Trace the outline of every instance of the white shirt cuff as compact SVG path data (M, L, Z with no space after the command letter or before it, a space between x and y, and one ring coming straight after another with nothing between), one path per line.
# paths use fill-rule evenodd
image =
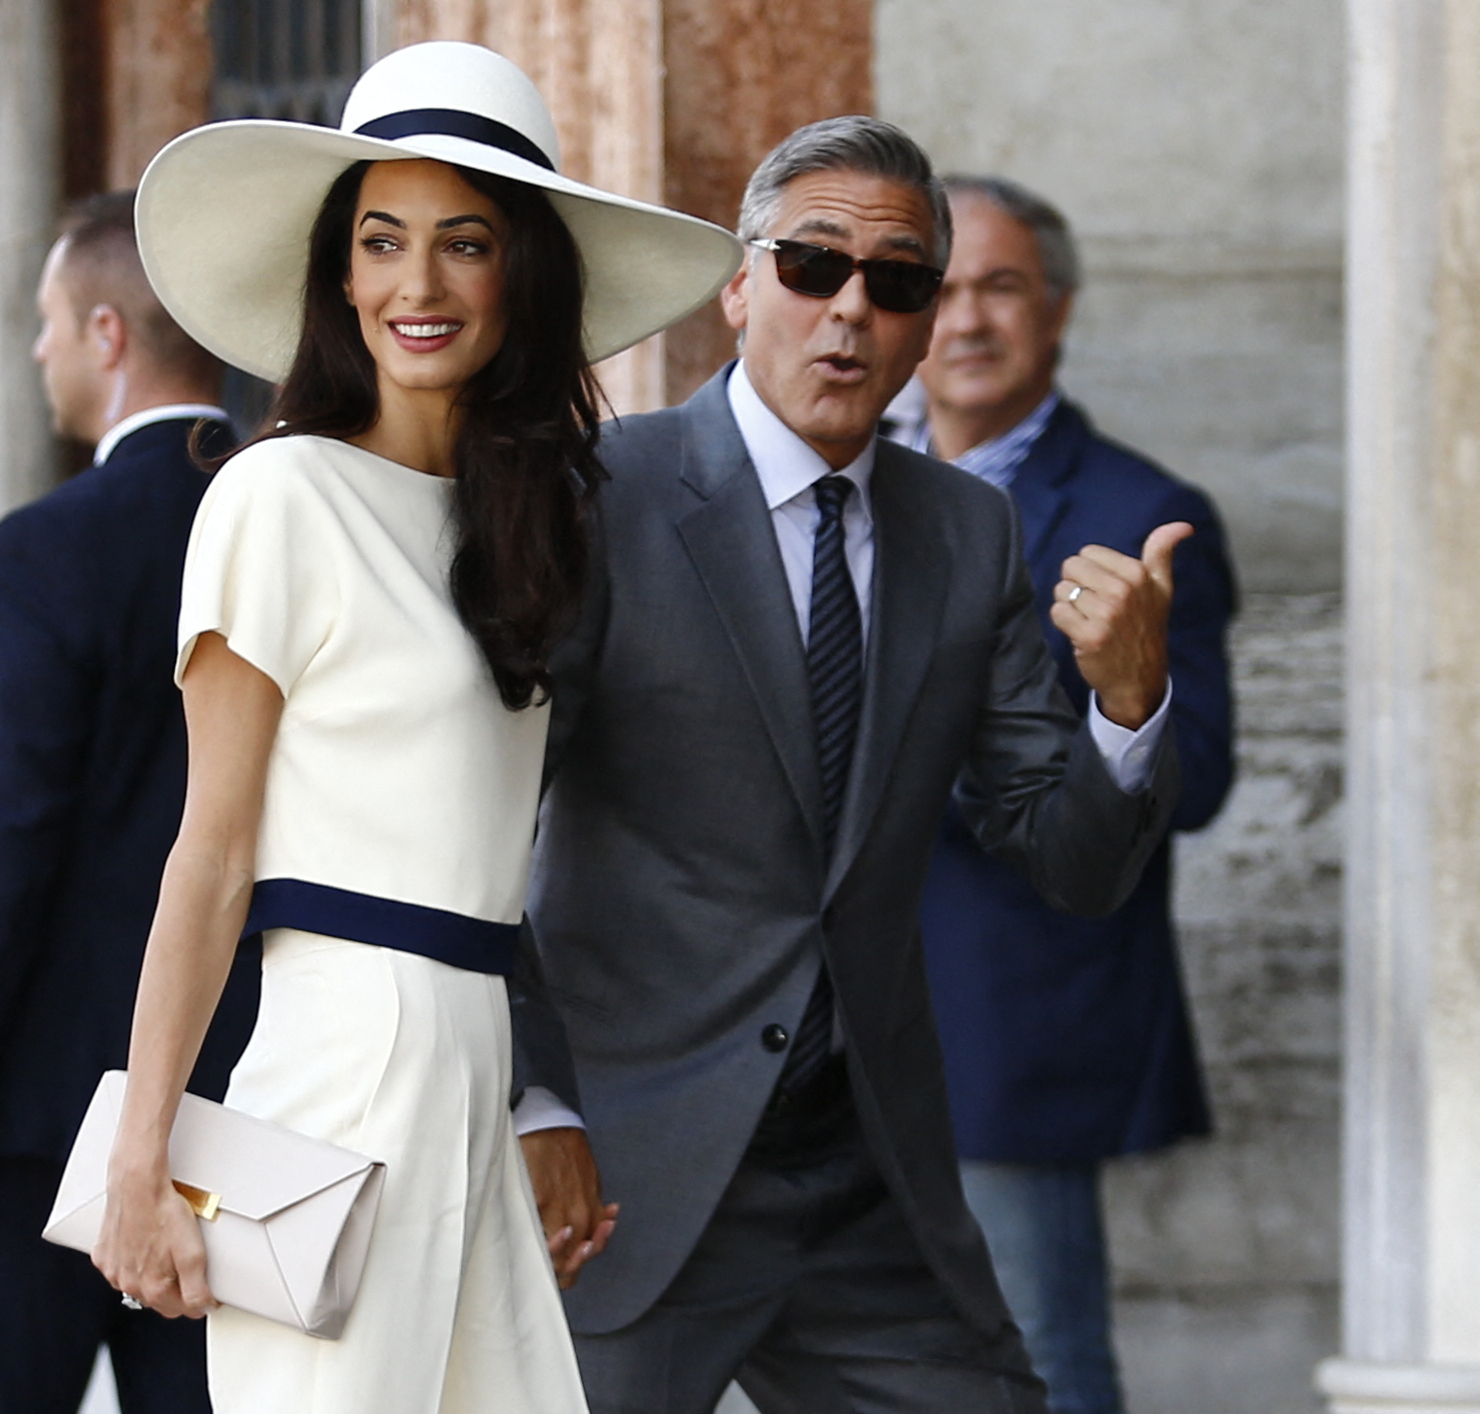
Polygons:
M1172 698L1172 687L1169 680L1163 700L1154 714L1140 729L1133 731L1110 721L1100 710L1097 694L1091 693L1089 720L1091 734L1112 778L1123 792L1133 795L1145 789L1151 779L1153 758L1164 733Z
M586 1129L582 1117L562 1103L555 1094L544 1087L530 1086L525 1090L513 1112L513 1120L516 1136L522 1136L542 1130L566 1127Z

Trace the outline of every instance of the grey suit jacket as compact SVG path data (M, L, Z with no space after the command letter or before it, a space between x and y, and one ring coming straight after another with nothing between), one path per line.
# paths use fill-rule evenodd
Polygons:
M821 799L804 652L769 514L727 401L722 372L682 407L611 425L600 450L612 478L601 497L601 543L584 619L558 654L548 773L529 907L536 947L514 989L518 1084L543 1084L580 1105L609 1196L623 1204L616 1237L568 1298L573 1327L592 1334L629 1324L660 1295L696 1242L742 1155L785 1059L760 1041L770 1022L795 1032L824 951L835 982L855 1103L871 1152L933 1266L966 1317L989 1334L1006 1319L980 1237L961 1199L939 1054L918 938L917 909L931 848L953 784L973 830L1030 874L1047 898L1076 912L1106 912L1123 899L1164 828L1177 788L1170 734L1147 793L1123 795L1062 694L1037 619L1009 498L955 468L881 442L871 488L877 550L863 713L846 803L830 863L821 844Z

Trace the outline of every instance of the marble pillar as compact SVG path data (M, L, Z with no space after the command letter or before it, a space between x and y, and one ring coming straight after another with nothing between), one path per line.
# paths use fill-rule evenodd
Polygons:
M106 185L109 190L135 186L147 165L160 148L181 133L206 121L210 115L212 56L207 0L101 0L100 21L104 29L106 142Z
M5 0L0 6L0 513L33 498L51 484L55 452L38 372L29 354L39 328L34 303L37 280L52 233L60 183L60 119L58 42L52 0Z
M1348 315L1348 840L1347 844L1343 1355L1320 1366L1317 1379L1334 1414L1480 1414L1480 614L1480 144L1480 16L1463 0L1349 0L1350 64Z

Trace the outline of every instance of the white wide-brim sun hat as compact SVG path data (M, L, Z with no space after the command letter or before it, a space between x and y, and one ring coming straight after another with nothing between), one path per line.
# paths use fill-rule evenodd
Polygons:
M432 158L543 188L576 240L585 268L585 340L588 358L595 363L673 324L711 299L740 265L742 247L732 234L706 221L605 192L560 175L558 146L552 116L534 85L514 63L480 45L434 40L394 51L362 74L347 100L339 130L283 121L241 120L205 125L176 138L155 157L141 180L135 205L139 247L147 276L164 306L186 332L221 359L269 382L281 382L291 365L299 341L310 229L337 176L356 162Z

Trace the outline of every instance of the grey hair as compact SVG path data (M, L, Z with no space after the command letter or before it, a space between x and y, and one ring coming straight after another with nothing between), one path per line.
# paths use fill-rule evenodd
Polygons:
M1046 281L1060 299L1074 293L1081 286L1081 267L1072 231L1066 218L1050 202L1018 183L1002 177L951 174L942 178L942 185L950 196L976 195L985 199L1009 216L1030 227L1035 237Z
M796 130L769 153L756 168L745 189L740 208L738 235L745 241L768 236L786 187L796 179L815 172L851 171L892 181L919 191L927 200L932 214L934 259L943 268L948 263L951 245L951 214L944 184L935 176L929 157L909 135L895 125L870 116L853 115L820 120Z

